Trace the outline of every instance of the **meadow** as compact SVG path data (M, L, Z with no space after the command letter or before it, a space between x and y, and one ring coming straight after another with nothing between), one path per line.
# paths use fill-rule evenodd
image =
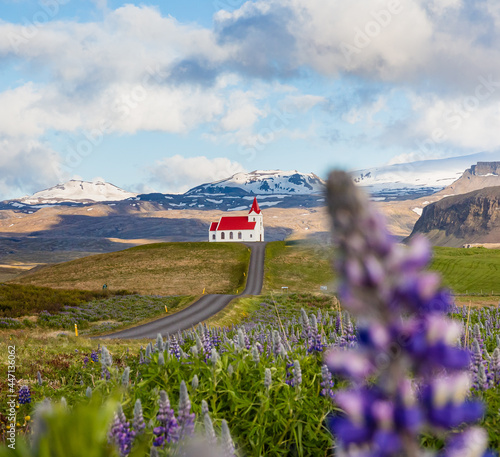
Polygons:
M198 243L162 243L145 245L107 254L101 254L59 264L47 266L27 275L17 278L12 283L48 287L59 289L101 290L105 283L112 290L126 289L145 295L200 295L205 288L206 293L233 293L244 288L245 280L243 273L247 271L250 254L248 247L238 243Z
M17 413L18 448L14 454L0 446L0 455L37 456L98 456L191 455L183 447L195 435L221 447L220 456L284 456L333 455L338 445L330 430L330 420L341 412L335 397L351 384L344 376L331 373L324 363L326 350L353 350L364 342L356 319L342 308L334 293L318 293L319 286L334 280L336 276L328 271L329 258L319 247L306 244L276 242L268 244L264 294L258 297L240 297L218 314L195 328L153 341L120 341L85 338L162 316L166 305L171 313L186 306L196 297L186 296L133 295L101 291L96 292L37 289L33 286L3 285L11 303L26 298L30 306L26 311L37 314L38 319L16 319L18 325L6 325L0 333L2 356L6 361L8 346L16 346L16 388L19 406ZM457 345L471 354L470 370L473 382L467 395L469 399L483 401L487 409L479 422L487 431L492 449L500 451L500 311L497 306L478 307L452 305L447 314L463 329ZM497 253L480 249L448 249L434 249L432 269L443 270L445 284L449 285L469 269L482 269L482 274L468 282L468 293L479 293L484 284L493 284ZM36 427L36 405L49 398L44 407L46 434L38 438L45 444L35 447L23 444L23 436L29 437ZM427 450L442 451L445 441L444 430L428 427L420 431L420 444ZM0 392L8 391L6 363L0 366ZM7 417L4 412L0 417L0 432L4 443L9 431ZM49 303L57 297L58 307L51 312L39 312L45 300ZM165 410L173 417L177 426L170 429L164 423ZM82 331L76 338L72 331L75 321ZM290 293L281 293L281 284L289 287ZM484 269L479 265L483 255L486 260ZM122 430L121 434L113 435L113 430ZM448 259L454 268L446 268ZM12 314L14 307L5 310Z
M19 363L17 374L19 386L28 386L30 402L22 403L18 411L20 435L31 430L34 405L45 398L51 398L55 412L60 401L70 406L59 414L68 414L71 409L84 412L92 417L102 413L109 401L115 406L107 411L111 422L117 401L122 405L128 426L132 427L137 410L136 403L140 400L145 427L133 442L131 455L144 455L158 437L160 390L166 390L172 408L179 420L182 412L181 385L184 381L190 403L189 412L194 430L202 437L206 432L207 422L205 415L209 415L217 436L221 435L222 421L227 423L238 455L254 456L269 455L331 455L333 440L327 426L328 417L336 408L334 401L337 391L348 384L342 377L332 376L324 368L323 354L326 347L355 348L359 337L355 320L344 312L339 312L335 303L324 301L310 302L307 312L287 307L285 298L256 309L241 325L226 327L211 327L202 325L169 338L146 342L128 341L96 341L65 335L56 338L57 345L41 333L31 336L15 330L1 335L2 348L15 344ZM468 328L471 336L468 343L462 337L461 344L474 350L472 341L480 341L482 347L475 363L486 367L491 376L500 376L490 356L500 344L500 309L471 310L454 307L450 315ZM488 402L488 410L481 423L488 431L492 448L500 450L499 426L500 388L493 380L481 385L476 374L471 394ZM97 443L84 439L81 432L60 421L50 431L48 439L61 442L61 452L72 447L69 440L77 440L80 451L73 455L90 455L89 445L100 446L104 455L114 455L105 433ZM440 449L443 445L442 437L435 430L427 429L421 433L421 443L429 449ZM167 455L180 455L177 444L173 442L162 447ZM0 432L5 438L6 428L4 415ZM3 365L1 391L6 389ZM16 455L32 455L27 448ZM91 434L93 424L85 424ZM110 359L104 354L108 350L111 355Z

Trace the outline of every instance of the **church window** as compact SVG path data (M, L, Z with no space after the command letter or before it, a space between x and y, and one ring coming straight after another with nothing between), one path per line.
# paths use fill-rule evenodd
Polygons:
M221 239L224 240L225 238L225 232L221 232Z
M233 237L233 232L230 232L229 235L229 237L232 241Z
M238 239L240 239L241 241L242 237L242 232L238 232Z

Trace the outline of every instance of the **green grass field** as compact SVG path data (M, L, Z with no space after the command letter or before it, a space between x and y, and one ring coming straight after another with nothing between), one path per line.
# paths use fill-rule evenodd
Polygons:
M431 268L438 271L442 274L445 285L453 289L455 293L464 294L483 294L487 295L492 293L500 295L500 250L493 249L477 248L466 249L460 248L451 248L437 247L434 251L434 257Z
M197 243L165 243L145 245L117 252L92 256L42 268L37 271L16 279L12 282L27 285L43 286L60 289L101 290L104 283L112 290L125 289L145 295L199 295L205 287L207 293L233 293L243 288L245 280L243 273L247 271L250 255L249 249L240 243L217 243L199 242Z
M301 292L320 292L320 286L326 285L332 291L334 276L331 266L331 248L325 248L322 244L296 241L279 241L268 243L266 250L264 292L280 292L283 286L288 287L290 293Z
M290 292L319 292L320 285L329 285L328 290L332 290L331 286L334 282L334 274L331 268L331 261L332 249L318 244L299 242L272 242L267 245L264 288L265 292L280 291L282 286L288 286ZM477 295L500 295L500 250L480 248L465 249L436 247L430 269L440 272L443 278L443 283L458 294Z

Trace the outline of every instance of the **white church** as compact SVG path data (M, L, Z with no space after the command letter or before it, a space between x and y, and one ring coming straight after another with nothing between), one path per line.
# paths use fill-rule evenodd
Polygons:
M260 242L264 241L263 215L259 207L256 197L247 216L222 216L218 222L212 222L209 229L209 242Z

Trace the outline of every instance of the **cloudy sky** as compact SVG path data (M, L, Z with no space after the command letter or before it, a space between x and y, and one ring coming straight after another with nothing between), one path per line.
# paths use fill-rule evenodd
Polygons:
M259 1L221 0L183 0L128 2L97 0L0 0L0 198L18 197L75 177L90 180L99 177L131 191L180 192L200 183L220 179L242 170L269 169L292 169L324 175L333 165L356 169L384 164L462 155L500 147L500 3L496 0L269 0Z

